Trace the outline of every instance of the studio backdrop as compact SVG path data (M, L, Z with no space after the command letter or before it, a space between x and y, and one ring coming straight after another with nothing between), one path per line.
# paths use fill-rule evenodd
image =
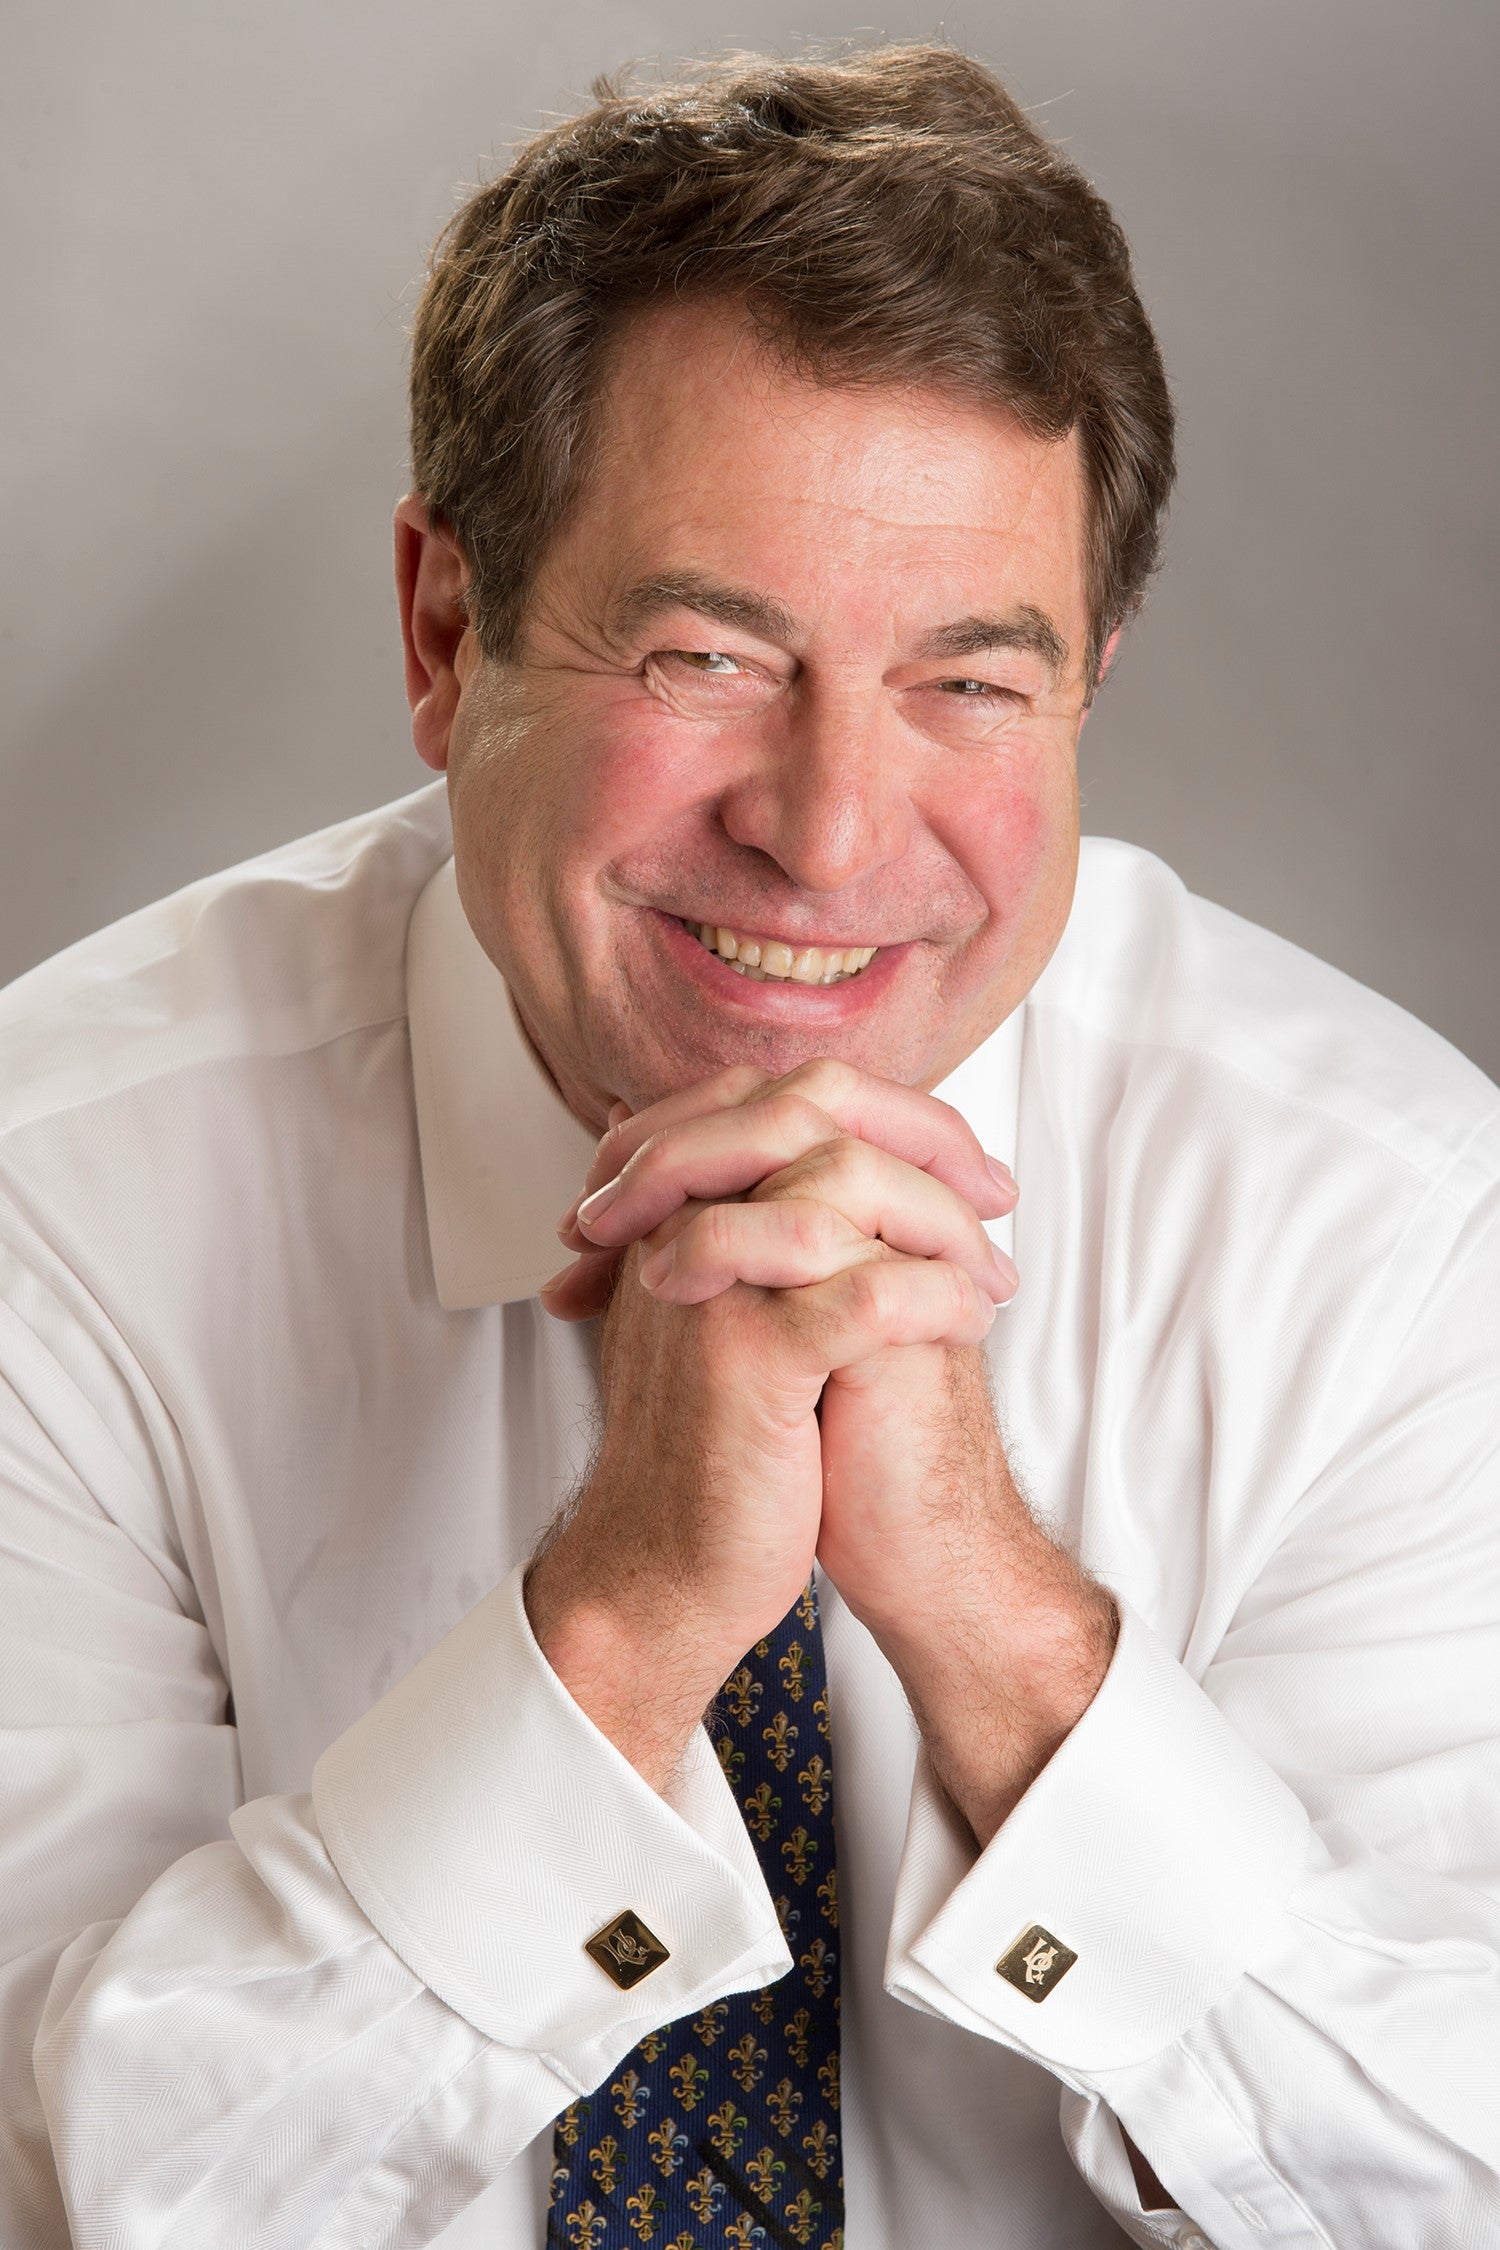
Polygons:
M1181 407L1183 472L1162 574L1083 739L1085 825L1156 849L1197 889L1307 946L1404 1003L1500 1075L1500 773L1490 713L1500 512L1493 413L1500 10L1475 0L978 0L940 19L907 3L869 20L825 0L526 0L258 0L258 5L78 0L9 11L2 104L5 537L0 552L0 979L189 878L421 784L409 744L389 575L389 508L403 487L405 336L427 245L465 186L497 167L515 135L584 101L593 75L637 58L941 33L991 63L1111 199L1129 234Z

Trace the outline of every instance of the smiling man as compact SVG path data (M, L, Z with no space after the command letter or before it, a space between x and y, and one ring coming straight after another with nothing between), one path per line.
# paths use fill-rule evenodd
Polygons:
M4 1537L4 2239L46 2246L810 2246L815 2250L1478 2243L1500 2232L1497 1654L1500 1650L1500 1099L1458 1055L1372 994L1197 899L1143 852L1078 841L1077 738L1151 569L1173 466L1171 405L1119 232L1099 199L977 64L925 47L794 66L742 60L645 95L607 95L469 200L439 245L414 339L413 490L396 511L397 572L416 747L444 784L187 891L33 973L0 1002L0 1531Z

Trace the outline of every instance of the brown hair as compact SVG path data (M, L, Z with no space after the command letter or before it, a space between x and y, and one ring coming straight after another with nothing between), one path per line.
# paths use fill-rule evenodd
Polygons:
M600 80L594 108L528 142L503 177L476 190L439 237L415 323L411 392L414 485L468 556L470 610L483 652L497 659L514 653L529 583L586 469L607 343L626 310L667 294L738 297L764 339L800 372L828 381L936 385L1004 408L1049 439L1078 430L1090 499L1090 685L1109 632L1138 608L1158 554L1160 520L1174 475L1172 407L1156 341L1135 289L1126 241L1106 204L981 64L943 46L903 44L824 61L738 56L646 90Z

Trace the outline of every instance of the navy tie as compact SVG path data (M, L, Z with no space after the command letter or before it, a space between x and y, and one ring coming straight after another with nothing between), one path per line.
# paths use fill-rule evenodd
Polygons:
M838 1912L826 1675L816 1593L811 1583L773 1634L757 1644L721 1691L708 1721L711 1739L743 1813L795 1967L759 1993L738 1993L651 2033L593 2095L570 2106L556 2122L547 2250L704 2250L729 2246L784 2250L843 2250L844 2204L840 2138Z

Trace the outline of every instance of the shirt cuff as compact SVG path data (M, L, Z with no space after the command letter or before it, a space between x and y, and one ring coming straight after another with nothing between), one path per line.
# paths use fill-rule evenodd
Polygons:
M375 1929L428 1987L493 2041L542 2054L579 2093L591 2089L645 2032L733 1991L759 1987L792 1967L744 1822L702 1727L690 1743L669 1802L655 1792L569 1696L530 1633L519 1568L460 1621L406 1676L325 1750L312 1771L312 1803L337 1872ZM585 1942L627 1909L667 1948L668 1959L626 1991L584 1950Z
M1279 1915L1310 1851L1310 1821L1298 1797L1240 1735L1138 1616L1121 1603L1121 1631L1110 1669L1092 1704L982 1854L921 1759L919 1764L893 1910L885 1986L893 1995L1015 2048L1075 2083L1151 2055L1180 2037L1240 1976ZM1034 1973L1013 1986L997 1967L1025 1935ZM1077 1956L1060 1975L1053 1945Z

